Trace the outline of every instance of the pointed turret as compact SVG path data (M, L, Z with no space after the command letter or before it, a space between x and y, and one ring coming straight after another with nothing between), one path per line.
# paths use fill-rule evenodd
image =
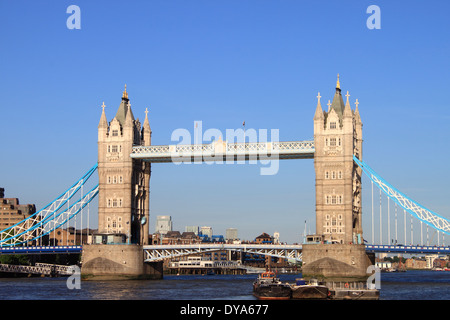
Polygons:
M347 90L346 98L347 98L345 106L343 115L345 116L343 117L350 117L350 118L352 117L352 113L349 101L349 96L350 96L348 91Z
M134 120L135 120L133 115L131 111L131 105L128 100L127 102L126 109L126 114L124 123L122 123L122 125L127 126L133 126Z
M337 76L336 91L332 101L330 109L334 109L340 118L343 116L344 109L345 107L341 93L339 77L339 73Z
M321 95L320 97L320 92L319 92L317 97L318 99L317 105L315 113L314 120L324 119L324 116L320 101Z
M104 110L106 106L105 107L104 101L101 107L102 107L102 112L100 120L98 127L99 128L108 128L108 124L107 119L105 114L105 110Z
M142 137L144 141L144 145L148 146L151 145L151 130L148 118L148 108L146 108L145 114L145 118L142 131Z
M126 90L126 84L123 92L122 99L121 103L115 117L123 127L127 114L129 101L128 94ZM133 120L134 120L134 116L131 114Z
M107 138L109 129L109 127L105 113L105 107L104 101L101 107L102 107L102 112L100 120L98 126L98 141L102 141Z
M362 123L360 115L358 106L359 104L359 102L357 98L355 104L356 105L354 113L355 119L357 123Z

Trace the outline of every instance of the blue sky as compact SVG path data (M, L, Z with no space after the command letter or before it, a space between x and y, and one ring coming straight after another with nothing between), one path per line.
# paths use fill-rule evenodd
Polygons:
M97 128L104 100L108 122L115 115L126 82L134 115L142 120L148 107L153 145L169 144L172 131L178 128L193 130L193 121L202 120L203 128L236 129L245 121L248 129L279 129L281 141L313 139L313 118L319 90L322 96L322 107L333 97L336 77L339 72L343 92L349 91L352 108L357 97L363 124L363 159L389 182L420 203L446 217L450 217L449 190L450 172L448 168L450 108L448 97L450 78L449 3L445 1L258 1L254 0L178 1L22 1L0 0L0 95L2 155L0 159L0 186L6 188L6 197L18 197L22 203L35 203L38 208L49 202L74 182L97 161ZM312 160L281 161L279 173L274 176L259 176L259 165L153 165L151 181L151 232L157 215L172 215L175 229L183 230L185 225L212 226L215 234L224 234L227 227L237 227L241 238L252 239L263 232L280 232L282 241L298 242L307 219L309 229L314 231L314 169ZM377 4L381 10L381 30L371 30L366 27L367 6ZM68 30L66 8L73 3L81 8L81 30ZM370 238L370 201L365 198L363 220L365 237ZM365 192L370 192L367 178L363 183Z

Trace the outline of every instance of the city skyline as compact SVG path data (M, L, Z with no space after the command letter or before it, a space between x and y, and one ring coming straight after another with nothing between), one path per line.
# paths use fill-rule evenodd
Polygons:
M0 51L0 91L5 100L1 108L2 120L0 131L4 153L0 161L0 187L5 188L5 197L19 198L22 203L35 203L37 211L66 189L97 161L97 129L104 101L108 122L116 115L125 83L134 115L143 122L147 108L152 133L152 145L176 144L170 136L178 127L194 132L194 121L202 121L203 129L240 129L244 121L247 129L279 129L280 141L313 140L313 119L319 91L323 109L332 98L338 73L343 94L349 91L352 110L358 98L363 128L363 159L390 183L415 200L444 217L450 218L449 191L446 186L450 173L444 161L450 156L448 145L450 113L446 93L449 86L450 48L447 33L450 23L446 16L450 4L443 1L429 1L426 6L405 1L387 2L324 1L319 3L291 1L280 2L202 1L133 1L60 2L42 1L38 3L0 2L0 30L6 50ZM300 242L306 221L311 232L315 229L314 165L312 160L280 160L278 174L271 176L260 176L260 165L153 164L150 182L150 233L154 230L157 215L171 215L178 225L209 225L220 231L232 226L238 229L240 238L252 239L262 233L280 232L280 242ZM370 181L363 176L363 232L365 239L371 239ZM68 30L66 9L73 3L81 8L81 29ZM381 8L381 29L367 29L366 20L371 16L365 11L373 3ZM93 201L90 211L97 212Z

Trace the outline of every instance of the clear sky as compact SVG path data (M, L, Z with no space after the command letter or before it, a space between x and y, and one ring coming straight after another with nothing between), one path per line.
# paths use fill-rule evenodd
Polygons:
M313 139L313 119L319 90L322 97L322 107L333 97L338 72L343 93L349 90L352 109L357 98L363 123L363 159L388 181L415 200L445 217L450 217L450 171L448 167L450 152L450 71L450 3L446 1L364 1L236 0L86 1L34 1L0 0L0 137L1 141L0 186L6 188L6 197L18 197L22 203L34 203L41 208L72 184L97 161L97 129L103 100L108 121L115 115L126 83L134 115L142 120L148 107L153 145L170 144L171 133L179 127L193 131L193 121L203 121L203 128L238 129L246 121L246 128L279 130L281 141ZM280 232L282 242L299 242L307 219L308 230L315 231L314 209L315 201L313 160L281 161L277 176L260 176L259 165L188 165L156 164L152 166L151 189L151 232L157 215L172 215L175 230L183 231L186 225L212 226L215 234L224 234L227 227L238 228L240 238L252 239L262 233ZM81 29L68 29L66 8L73 3L81 8ZM381 10L381 29L367 29L367 6L377 4ZM370 198L364 198L363 224L365 237L370 239ZM366 193L371 190L366 178L362 183Z

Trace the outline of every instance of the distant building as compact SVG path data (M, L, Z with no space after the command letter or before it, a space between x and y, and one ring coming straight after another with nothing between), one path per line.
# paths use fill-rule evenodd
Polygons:
M199 237L192 232L183 232L183 234L182 234L178 231L169 231L169 233L168 231L163 239L162 238L161 244L165 245L192 244L200 243L201 241Z
M407 258L405 265L407 269L426 269L427 267L427 263L425 259L419 259L409 258L408 260Z
M160 233L161 235L165 235L170 231L172 231L172 223L171 216L165 215L161 216L157 216L156 226L155 231L156 233Z
M192 232L196 235L199 235L200 230L199 226L186 226L185 228L185 232Z
M238 230L235 228L228 228L227 230L226 228L226 232L225 239L227 241L231 241L238 240Z
M96 230L89 229L85 228L82 230L76 229L73 227L69 227L64 229L60 228L54 230L47 235L43 237L42 241L42 245L80 245L88 243L92 243L92 235Z
M280 242L280 236L279 232L275 232L273 238L274 245L275 244L279 244Z
M27 204L21 205L18 198L4 198L4 188L0 188L0 231L14 225L23 220L27 218L36 212L36 208L34 204Z
M211 241L213 234L213 232L212 227L211 227L203 226L205 227L201 227L200 230L201 235L203 235L203 237L207 237L208 238L204 240Z
M272 244L273 242L273 237L266 233L262 233L262 234L255 238L255 243L258 244Z

